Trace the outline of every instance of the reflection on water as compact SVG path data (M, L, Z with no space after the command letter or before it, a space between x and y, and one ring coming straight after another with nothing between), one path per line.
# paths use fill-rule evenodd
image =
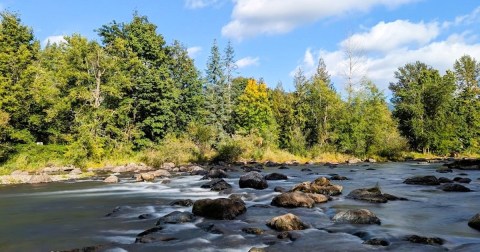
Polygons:
M472 181L468 186L474 192L462 193L449 193L441 191L436 187L409 185L401 183L405 178L416 175L433 175L451 178L458 176L458 171L448 174L439 174L434 171L440 164L422 166L406 163L389 163L366 166L340 166L334 169L322 166L309 166L314 174L300 171L302 167L292 167L288 170L266 169L262 173L279 172L289 176L289 181L269 181L269 188L264 190L242 189L238 188L238 178L242 173L231 173L226 181L233 185L233 193L249 193L246 202L249 211L234 221L214 221L198 218L195 223L168 225L161 232L167 236L178 238L173 241L139 245L133 244L138 233L153 226L158 218L173 211L191 211L191 207L168 206L173 199L193 199L228 197L199 187L206 181L200 180L201 176L192 176L172 178L170 183L136 183L130 179L118 184L106 184L96 181L88 181L76 183L55 183L51 184L0 186L0 251L45 251L78 248L92 245L116 243L117 251L234 251L248 251L252 246L265 247L269 245L275 250L306 250L310 247L320 250L368 250L372 248L361 244L363 240L350 234L360 231L366 232L372 237L384 238L392 242L391 250L415 250L415 245L395 245L395 241L401 241L403 236L414 234L440 237L446 240L445 248L453 248L468 243L480 243L480 232L467 227L468 219L480 210L480 171L464 171ZM333 182L344 186L344 194L325 204L318 204L312 209L299 208L293 209L255 207L259 204L269 205L271 200L276 194L272 189L277 186L288 188L299 182L310 181L320 176L328 176L333 173L347 176L350 180ZM269 230L264 223L271 218L288 212L294 213L312 225L311 229L299 232L301 237L297 242L278 241L275 232ZM382 220L382 226L361 226L333 224L330 219L339 209L368 208ZM376 186L377 182L383 192L410 199L407 201L394 201L384 204L375 204L343 198L353 189ZM224 235L212 234L198 228L198 223L211 222L227 230ZM259 227L268 231L262 236L244 234L240 229L246 226ZM140 214L151 214L154 218L143 220L137 219ZM118 205L120 210L105 218ZM373 167L377 170L366 170Z

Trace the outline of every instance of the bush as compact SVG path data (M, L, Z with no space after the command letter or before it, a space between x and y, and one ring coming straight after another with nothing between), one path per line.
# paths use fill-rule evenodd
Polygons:
M237 142L233 141L229 141L228 143L221 144L218 149L218 153L216 157L215 157L213 161L216 162L221 162L219 161L227 162L231 163L232 162L238 161L243 152L243 150L239 144Z
M199 153L198 147L192 141L185 137L178 138L174 135L169 134L165 137L160 144L160 145L152 149L146 150L140 159L147 164L155 168L160 168L164 163L168 162L172 162L177 165L181 164L185 164L196 161L197 154Z
M68 164L68 160L65 160L64 155L66 151L66 146L60 145L45 145L25 144L15 146L14 152L2 167L2 173L8 173L15 170L30 170L30 171L45 167L54 165L59 166Z

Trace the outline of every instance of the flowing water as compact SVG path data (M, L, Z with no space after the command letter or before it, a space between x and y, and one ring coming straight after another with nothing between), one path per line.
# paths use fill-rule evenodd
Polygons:
M199 176L182 176L171 178L167 185L160 181L153 183L140 183L124 178L120 184L106 184L100 181L0 186L0 251L58 251L102 244L108 245L108 251L247 251L252 247L267 247L271 251L362 251L379 250L402 251L443 251L447 249L455 251L480 251L480 232L468 227L468 220L480 210L480 171L456 171L442 175L434 172L441 164L420 165L413 163L388 163L380 164L340 166L333 168L322 166L293 166L288 169L267 168L261 173L279 172L287 175L289 179L285 181L268 181L269 186L266 190L243 189L238 188L238 179L244 172L230 172L226 181L233 185L233 193L243 193L248 211L232 221L220 221L199 218L193 223L165 225L162 234L177 239L146 244L134 244L137 234L154 226L157 218L174 211L192 211L191 207L169 206L170 202L176 199L193 199L228 197L199 187L206 182ZM346 176L351 180L331 182L344 186L343 194L324 204L318 204L313 208L300 208L290 209L267 206L277 193L272 190L278 185L288 189L299 182L310 181L321 176L328 176L333 173ZM472 182L467 185L473 192L444 192L434 186L407 185L402 183L405 178L417 175L433 175L451 178L458 177L460 173L467 173L461 176L471 178ZM289 211L311 225L309 229L295 232L299 238L293 242L288 239L281 240L276 237L277 233L266 226L265 221ZM382 221L382 225L360 225L334 224L330 218L341 209L366 208L374 212ZM390 201L384 205L346 199L345 195L354 189L372 187L378 184L383 192L410 199L407 201ZM405 235L415 235L439 237L445 240L444 246L434 246L414 244L404 241ZM386 247L363 246L360 231L367 237L384 238L392 244ZM243 227L258 227L267 231L262 235L252 235L241 232ZM211 224L224 231L221 235L208 232L200 227ZM142 220L137 217L142 214L152 214L155 218ZM105 216L119 205L119 210L110 216ZM310 168L310 172L301 171L302 168Z

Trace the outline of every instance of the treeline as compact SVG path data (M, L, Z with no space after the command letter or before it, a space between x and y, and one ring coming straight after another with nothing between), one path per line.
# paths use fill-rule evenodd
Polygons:
M43 49L30 28L22 24L18 15L3 11L0 26L0 162L9 162L25 146L40 142L47 146L58 146L64 162L82 166L88 161L98 162L112 157L129 156L144 151L147 160L153 162L176 161L198 161L272 158L277 154L315 159L324 153L342 153L360 157L377 157L396 158L410 145L413 150L443 154L454 151L478 151L479 118L478 77L480 67L473 58L466 56L457 61L454 71L442 76L437 71L421 63L409 64L396 71L397 82L392 84L394 110L392 115L384 96L371 81L365 78L343 98L334 88L322 59L314 76L308 79L300 69L294 78L295 92L285 92L280 85L270 90L263 81L237 76L234 50L230 43L222 51L214 41L204 75L197 70L185 47L178 40L169 46L147 17L135 14L129 23L112 22L96 30L101 42L92 41L78 34L65 37L66 43L47 44ZM189 152L186 158L180 158L184 152Z

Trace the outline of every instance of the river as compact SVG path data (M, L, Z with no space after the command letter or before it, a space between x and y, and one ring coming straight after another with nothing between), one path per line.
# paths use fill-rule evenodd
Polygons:
M177 199L192 199L229 197L199 187L206 182L199 176L179 176L171 178L169 184L159 180L153 183L137 182L128 178L117 184L107 184L100 181L87 180L83 181L28 185L0 185L0 251L58 251L102 244L106 245L106 251L247 251L253 247L268 247L269 251L360 251L379 250L402 251L442 251L446 250L480 251L480 232L469 227L466 222L480 210L480 171L464 171L456 170L452 173L440 174L434 170L442 164L419 164L413 163L396 163L343 165L333 168L322 166L290 166L290 169L266 168L261 173L281 172L289 177L286 181L268 181L269 186L266 190L240 189L237 182L243 171L229 172L229 178L224 179L233 186L233 193L245 193L246 213L231 221L209 220L200 217L193 223L165 225L161 232L175 240L143 244L134 244L137 234L154 226L157 218L174 211L191 211L192 207L169 206L170 202ZM300 182L310 181L322 176L329 177L333 173L345 176L351 180L331 182L344 186L343 194L326 203L318 204L313 208L299 208L291 209L261 206L270 204L273 197L279 193L273 191L274 187L281 186L287 189ZM295 214L312 227L302 231L295 231L299 237L295 241L277 239L275 231L269 229L264 223L271 218L290 212ZM409 185L402 183L406 178L417 175L433 175L452 179L459 176L472 179L471 184L465 184L473 192L444 192L436 186ZM359 225L335 224L330 220L339 209L368 208L382 220L382 225ZM363 202L344 198L352 189L372 187L378 184L383 192L406 198L409 201L390 201L384 204ZM443 247L409 243L403 239L407 235L418 235L445 239ZM391 244L386 247L363 246L359 231L369 236L388 240ZM240 230L246 226L263 228L266 232L262 235L245 234ZM209 233L202 228L207 222L227 231L222 234ZM138 219L140 214L151 214L152 219ZM117 207L121 207L113 215L105 216ZM300 171L306 167L313 171Z

